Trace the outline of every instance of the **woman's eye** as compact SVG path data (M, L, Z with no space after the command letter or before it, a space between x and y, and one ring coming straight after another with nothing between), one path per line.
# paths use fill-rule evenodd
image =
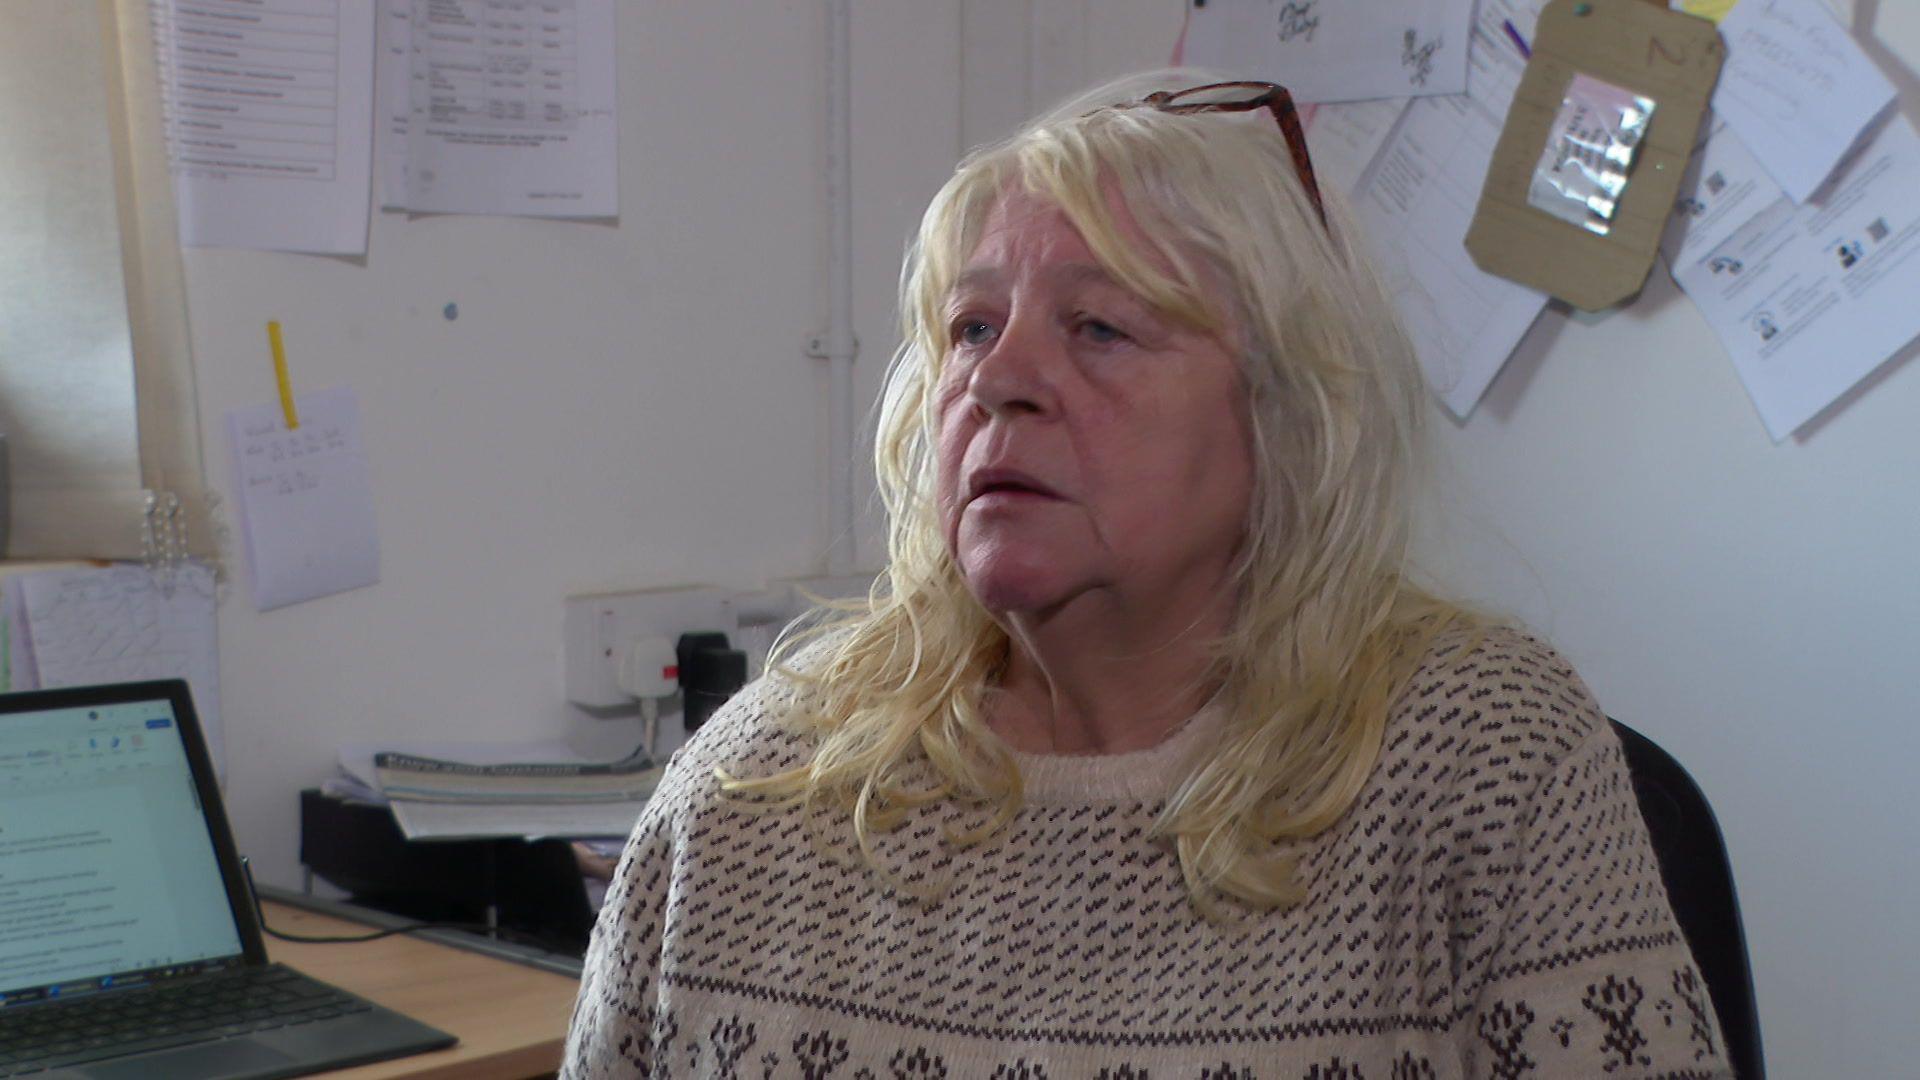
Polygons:
M970 346L980 345L992 340L993 330L990 324L978 319L959 320L955 325L953 335L955 343Z
M1097 319L1090 318L1081 320L1079 332L1096 343L1105 344L1125 340L1127 336L1124 332L1110 323Z

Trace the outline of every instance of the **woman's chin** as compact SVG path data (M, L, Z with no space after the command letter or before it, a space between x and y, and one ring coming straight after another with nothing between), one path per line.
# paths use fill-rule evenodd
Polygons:
M1043 611L1059 607L1076 591L1070 582L1054 567L994 565L969 571L966 576L969 590L988 613L996 617Z

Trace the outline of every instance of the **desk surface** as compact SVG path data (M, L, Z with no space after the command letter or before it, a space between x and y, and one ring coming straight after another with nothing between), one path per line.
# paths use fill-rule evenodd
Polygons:
M326 1074L338 1080L371 1080L402 1077L417 1080L520 1080L557 1071L578 983L569 977L403 935L397 935L371 942L348 944L301 944L268 939L269 957L458 1036L460 1042L452 1048ZM367 927L266 900L262 905L268 922L279 932L305 935L353 934Z

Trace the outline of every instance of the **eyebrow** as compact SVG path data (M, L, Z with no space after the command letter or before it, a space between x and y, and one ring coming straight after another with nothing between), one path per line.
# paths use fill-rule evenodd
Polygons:
M1105 285L1133 294L1097 263L1070 263L1065 265L1049 269L1048 274L1066 285ZM947 293L949 297L968 291L999 284L1006 279L1004 272L996 267L976 267L959 272Z

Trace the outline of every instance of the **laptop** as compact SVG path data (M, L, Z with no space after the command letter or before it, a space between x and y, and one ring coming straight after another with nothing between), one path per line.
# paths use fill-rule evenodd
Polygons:
M447 1047L456 1038L268 960L249 881L236 851L186 682L171 680L0 695L0 1075L121 1080L290 1077Z

